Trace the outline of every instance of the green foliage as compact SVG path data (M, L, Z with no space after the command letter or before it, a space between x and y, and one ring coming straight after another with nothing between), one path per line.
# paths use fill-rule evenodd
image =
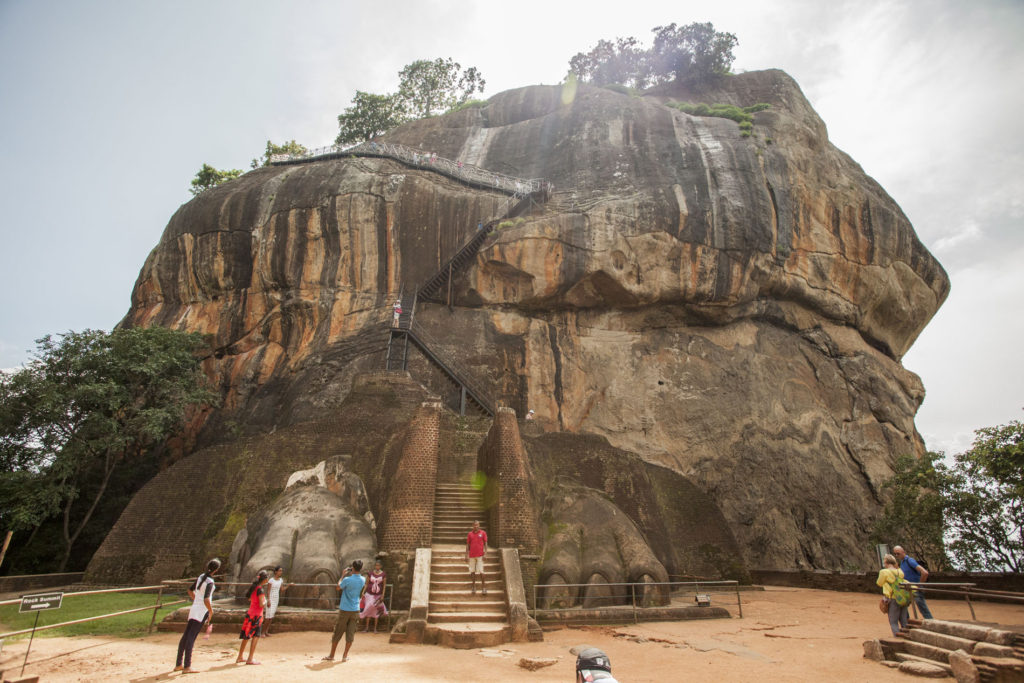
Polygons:
M981 568L992 571L1024 571L1024 451L1024 422L1013 421L1005 425L977 430L971 449L954 457L953 477L948 498L948 513L950 536L949 551L959 565L972 569Z
M610 83L601 86L602 88L625 95L631 96L635 96L638 92L636 88L632 88L618 83Z
M887 543L891 546L902 545L909 555L923 561L933 570L940 571L949 564L944 545L946 494L951 473L943 462L943 454L929 452L919 459L912 456L900 456L895 465L895 474L883 485L883 489L891 498L872 529L872 542L877 543Z
M181 429L189 408L216 400L200 370L196 351L204 346L202 336L156 327L118 329L108 333L91 329L38 340L36 354L28 364L13 373L0 375L0 521L4 528L25 531L38 527L42 521L59 514L62 518L63 556L58 571L66 567L73 545L92 516L116 472L152 456L154 447Z
M618 38L614 42L602 39L587 53L577 53L569 62L570 72L576 75L580 80L601 86L616 84L641 89L646 88L650 81L649 65L646 51L640 48L638 41L634 37Z
M481 108L486 107L488 103L486 100L474 99L470 99L456 105L449 110L450 113L472 108Z
M338 116L339 133L335 141L339 146L370 140L411 119L430 116L448 111L458 111L465 108L486 106L486 101L470 99L471 94L484 91L485 81L476 66L462 70L461 65L450 59L418 60L405 66L399 74L400 80L398 93L380 95L357 90L351 106Z
M339 132L335 142L340 145L356 143L372 139L382 134L408 120L406 104L401 97L395 94L379 95L358 90L351 106L345 109L344 113L338 116Z
M695 116L726 118L737 122L740 130L741 137L747 138L751 136L753 129L753 113L765 110L771 106L767 103L759 103L746 107L741 108L730 104L718 103L714 104L682 102L673 102L668 105L686 113Z
M105 594L78 596L66 593L60 609L39 612L39 626L59 623L138 608L156 605L156 595L135 593L109 593ZM152 609L125 615L37 632L35 638L86 635L97 635L121 637L140 637L145 635L154 613ZM11 631L32 628L36 614L18 612L19 604L0 606L0 630ZM183 590L181 594L165 592L162 602L167 603L185 598ZM182 604L161 608L156 617L157 623ZM28 639L29 635L15 636L10 640Z
M250 166L253 169L263 166L269 166L272 155L285 154L289 154L299 156L307 154L308 150L305 146L298 143L293 139L281 145L274 144L269 140L267 140L264 155L260 158L256 158L252 159Z
M650 85L676 81L704 82L714 77L728 73L734 59L733 50L738 41L734 34L715 31L712 23L693 23L683 26L672 24L651 29L654 36L652 47L644 49L634 37L617 38L613 41L601 40L590 51L578 53L570 60L569 69L582 80L595 85L619 84L643 90Z
M220 170L204 163L191 182L190 192L195 196L209 189L232 179L239 177L243 173L242 169Z
M405 66L400 73L399 95L405 108L415 116L421 118L439 114L467 101L474 92L483 92L486 82L475 66L462 71L461 65L450 58L438 58L434 60L418 60Z
M1005 425L977 430L971 450L954 456L952 466L944 465L942 453L929 453L919 461L906 456L897 460L896 473L885 486L892 491L892 498L875 525L873 536L876 542L903 545L910 555L925 561L932 568L945 566L948 557L960 569L1021 572L1024 567L1024 422L1014 421Z

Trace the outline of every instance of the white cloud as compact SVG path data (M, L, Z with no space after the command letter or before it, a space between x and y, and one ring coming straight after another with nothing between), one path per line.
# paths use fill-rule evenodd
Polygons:
M961 230L953 234L940 238L933 243L932 250L939 255L963 244L979 240L982 236L982 231L980 226L974 221L968 221Z

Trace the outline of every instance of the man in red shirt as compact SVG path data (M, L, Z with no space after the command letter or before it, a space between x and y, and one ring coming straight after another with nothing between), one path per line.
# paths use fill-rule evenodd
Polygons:
M487 533L480 528L480 521L474 521L472 529L467 536L466 556L470 573L472 578L472 593L476 594L476 574L479 573L481 577L482 594L487 595L486 582L484 571L484 557L487 545Z

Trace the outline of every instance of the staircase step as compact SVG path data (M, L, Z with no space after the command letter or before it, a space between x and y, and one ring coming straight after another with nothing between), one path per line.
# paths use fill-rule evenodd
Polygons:
M507 614L503 611L480 611L478 612L446 612L442 613L428 612L427 621L431 623L474 622L508 623Z
M469 601L451 601L447 600L435 601L431 600L429 603L429 614L444 613L491 612L505 614L505 609L506 605L502 600L491 600ZM489 592L487 598L492 598Z
M430 594L431 599L436 599L440 601L446 600L450 600L458 602L487 601L496 600L501 601L504 605L505 595L503 588L489 588L486 596L482 595L478 590L475 594L468 588L464 590L432 590Z
M462 581L454 580L431 580L430 585L431 595L436 589L447 591L470 591L474 583L469 580ZM488 597L492 589L503 589L503 580L499 578L487 578L485 584L488 589ZM478 594L481 592L481 580L476 582Z

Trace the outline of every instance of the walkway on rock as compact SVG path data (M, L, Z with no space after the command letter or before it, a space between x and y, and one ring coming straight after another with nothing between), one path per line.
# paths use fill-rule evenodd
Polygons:
M455 161L398 144L370 141L346 148L336 145L314 149L303 155L280 154L271 156L271 165L287 165L350 157L366 157L389 158L410 166L438 173L479 189L497 190L519 199L538 194L550 194L553 185L542 179L527 179L510 176L459 161Z

